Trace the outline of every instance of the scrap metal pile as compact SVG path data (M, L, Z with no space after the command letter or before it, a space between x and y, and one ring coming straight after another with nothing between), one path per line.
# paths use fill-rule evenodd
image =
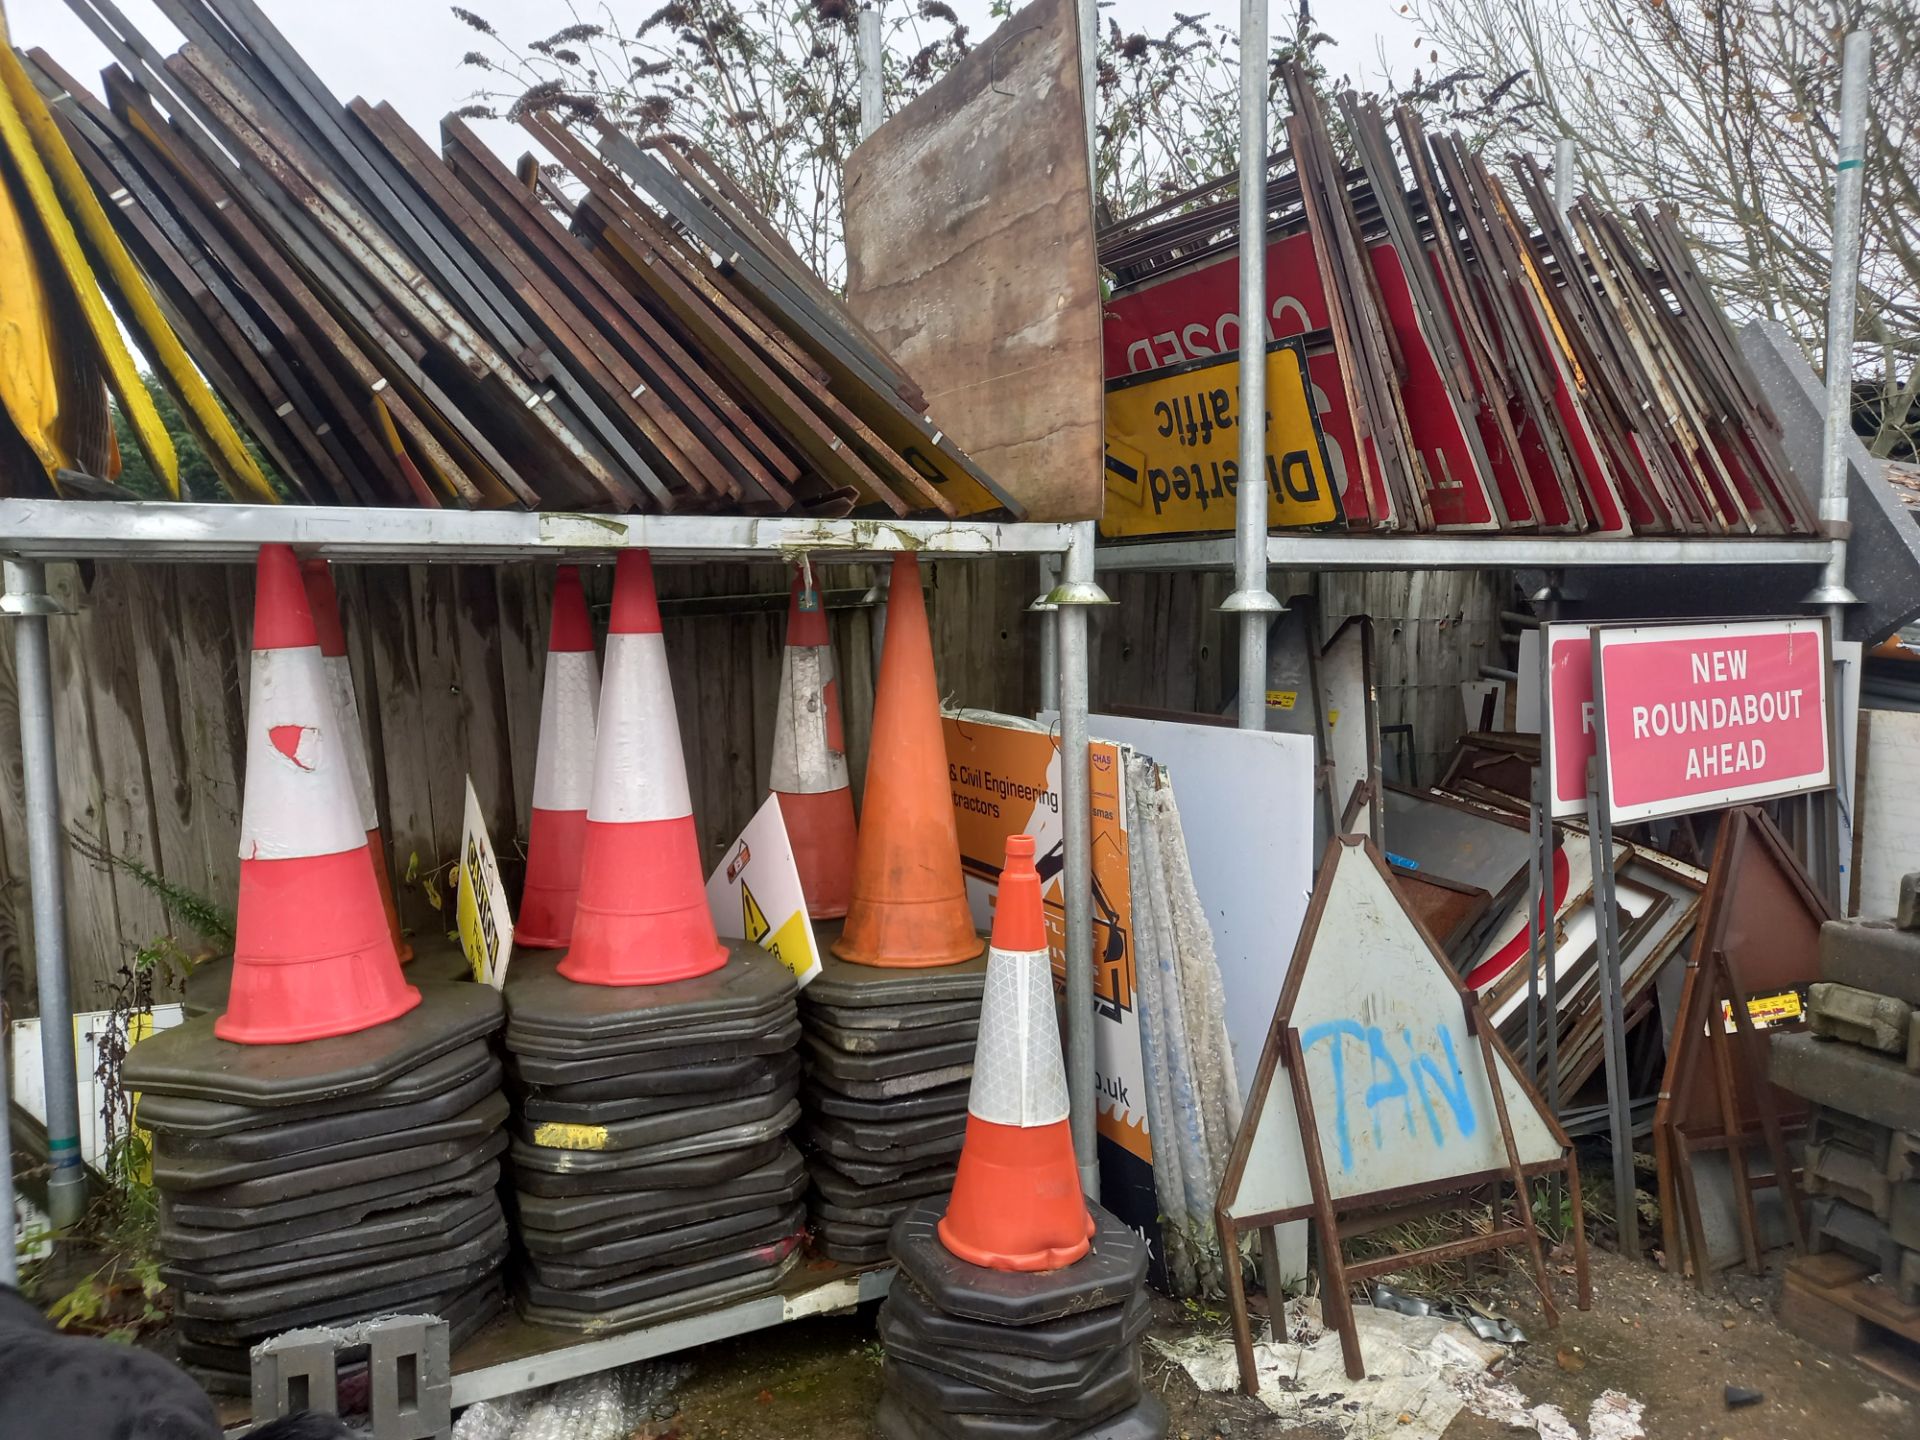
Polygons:
M1268 341L1304 345L1304 366L1289 377L1295 394L1310 384L1321 433L1298 442L1321 453L1337 506L1311 486L1273 485L1273 521L1370 529L1727 535L1812 533L1813 506L1785 463L1779 426L1697 268L1671 211L1640 205L1622 216L1583 196L1561 214L1540 166L1519 155L1506 182L1457 136L1428 134L1410 106L1386 114L1375 99L1341 95L1338 117L1357 164L1344 168L1319 99L1297 68L1289 68L1286 146L1268 186ZM1204 395L1196 370L1230 365L1239 342L1237 201L1229 178L1104 229L1100 259L1117 281L1105 312L1108 401L1150 375L1183 376ZM1230 526L1231 504L1169 524L1165 494L1148 517L1134 456L1117 456L1110 440L1106 531L1114 534ZM1269 398L1276 433L1288 408L1281 394ZM1231 375L1221 373L1220 405L1234 392ZM1204 451L1211 425L1194 430Z
M527 113L521 121L572 174L565 182L527 159L510 171L457 116L445 120L438 154L385 104L339 103L251 0L161 0L159 8L188 42L165 58L106 0L71 0L115 58L98 99L40 50L26 59L60 134L200 367L272 460L293 499L341 505L536 506L626 510L966 515L1023 512L924 415L924 398L697 145L636 142L608 128L595 149L548 116Z

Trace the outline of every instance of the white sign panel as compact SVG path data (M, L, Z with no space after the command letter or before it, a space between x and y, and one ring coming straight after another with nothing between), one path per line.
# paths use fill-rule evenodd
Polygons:
M499 989L504 986L511 952L513 920L490 837L470 777L466 782L463 833L457 872L456 923L461 945L476 980Z
M1482 1049L1468 1030L1462 997L1445 964L1396 897L1381 859L1358 841L1333 846L1318 921L1293 958L1299 981L1290 1015L1274 1020L1298 1031L1330 1196L1336 1203L1409 1187L1431 1187L1463 1177L1507 1171L1509 1163ZM1309 1212L1313 1204L1302 1139L1286 1069L1276 1065L1246 1146L1239 1188L1226 1207L1237 1218ZM1503 1097L1522 1165L1558 1162L1561 1143L1496 1046Z
M719 936L750 941L776 956L795 975L802 989L821 971L821 962L805 903L805 897L777 797L768 797L707 881L707 897Z

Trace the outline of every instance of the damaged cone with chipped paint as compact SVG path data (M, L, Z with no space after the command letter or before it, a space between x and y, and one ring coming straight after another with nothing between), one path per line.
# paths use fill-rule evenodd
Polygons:
M999 886L969 1101L965 1137L950 1202L938 1226L939 1239L950 1253L971 1264L995 1270L1027 1272L1061 1269L1087 1255L1095 1226L1082 1194L1069 1123L1069 1098L1032 835L1009 836Z
M593 780L601 680L579 568L562 565L556 574L539 730L525 881L513 941L522 948L565 949L571 942L579 892Z
M662 984L707 974L725 965L728 952L718 939L707 899L650 559L645 551L626 551L618 559L597 726L592 791L585 830L578 901L570 949L557 968L571 981L611 986Z
M420 994L403 977L370 855L349 761L350 744L331 693L315 623L298 560L285 544L262 546L257 570L234 964L227 1009L213 1027L219 1039L245 1044L294 1043L355 1033L396 1018L420 1004Z
M403 934L397 912L368 757L347 651L337 592L328 561L316 558L302 561L302 575L319 642L328 683L341 723L347 762L373 868L398 959L404 964L413 958L413 950Z
M841 935L831 944L832 953L849 963L885 968L926 968L956 964L978 957L982 948L966 895L927 616L916 556L896 554L889 584L884 648L876 687L865 784L863 821L858 836L850 902Z
M769 789L776 796L792 848L809 915L816 919L836 918L847 914L856 848L856 831L838 687L823 599L807 573L795 572L790 600L782 675L777 705Z

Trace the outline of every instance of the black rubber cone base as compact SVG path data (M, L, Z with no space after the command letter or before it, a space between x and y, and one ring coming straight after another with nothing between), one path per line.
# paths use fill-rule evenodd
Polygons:
M1150 1323L1151 1309L1142 1292L1136 1305L1125 1307L1121 1342L1070 1355L1007 1353L999 1350L966 1348L931 1338L888 1302L879 1310L878 1333L888 1356L993 1391L1019 1407L1033 1403L1046 1413L1067 1414L1048 1405L1061 1398L1089 1393L1115 1365L1130 1369L1133 1350ZM999 1332L986 1338L994 1344L1010 1327L990 1327L981 1322L960 1322ZM1006 1409L968 1405L971 1409Z
M194 1226L181 1222L171 1205L162 1197L157 1247L173 1261L197 1263L233 1257L246 1258L319 1237L349 1234L429 1203L493 1195L502 1171L496 1156L504 1150L505 1136L496 1135L480 1150L447 1165L375 1187L373 1195L335 1196L336 1208L251 1227L215 1228Z
M374 1144L358 1141L307 1155L289 1155L279 1166L268 1162L212 1160L175 1161L168 1165L169 1180L160 1180L160 1163L156 1161L156 1182L174 1204L246 1206L316 1195L323 1197L319 1208L328 1208L327 1194L450 1161L470 1146L486 1139L506 1123L510 1113L505 1097L495 1090L453 1118L384 1137Z
M763 1122L791 1108L797 1118L797 1082L790 1078L786 1086L742 1099L679 1109L668 1113L607 1123L515 1122L516 1142L537 1148L608 1153L638 1151L675 1158L667 1152L673 1143L720 1133L742 1126Z
M823 1042L817 1034L807 1029L801 1038L801 1049L808 1062L808 1071L828 1079L867 1082L894 1079L949 1067L964 1066L970 1071L976 1046L972 1037L931 1046L881 1054L849 1054Z
M744 941L721 940L730 953L724 966L706 975L660 985L610 986L572 982L558 973L562 951L516 952L504 990L513 1028L519 1033L585 1040L646 1036L662 1031L704 1027L729 1020L763 1018L795 995L797 982L792 972L761 947Z
M370 1201L384 1201L383 1209L447 1192L433 1190L438 1182L462 1177L506 1152L507 1136L498 1130L480 1141L420 1147L420 1153L407 1156L408 1169L361 1183L282 1199L236 1200L219 1191L195 1192L185 1200L162 1195L163 1250L172 1256L187 1253L164 1241L164 1228L169 1223L182 1228L252 1232L284 1222L332 1215L336 1210ZM274 1178L230 1188L252 1195L273 1196L280 1181ZM301 1233L321 1233L335 1226L324 1221ZM276 1232L274 1242L292 1236Z
M795 1083L799 1072L798 1056L790 1053L739 1062L740 1079L708 1084L697 1089L659 1094L640 1094L617 1098L563 1099L557 1097L593 1086L536 1088L523 1093L515 1109L526 1121L571 1124L602 1124L659 1116L694 1108L762 1096ZM618 1085L617 1080L599 1084Z
M184 1157L176 1154L165 1136L155 1139L152 1182L164 1192L175 1196L207 1191L259 1199L258 1184L273 1180L275 1194L286 1197L381 1178L425 1146L480 1139L500 1128L510 1116L507 1101L497 1088L488 1088L480 1077L458 1092L421 1106L377 1112L385 1118L414 1116L417 1123L395 1131L266 1158L234 1159L218 1156ZM448 1113L447 1101L470 1089L478 1091L466 1104ZM298 1122L305 1128L329 1122Z
M693 1263L572 1290L548 1285L523 1277L520 1290L530 1305L602 1313L666 1299L684 1291L742 1275L773 1272L797 1250L801 1237L797 1230L780 1238Z
M564 1060L589 1060L628 1057L630 1069L645 1068L654 1057L697 1057L728 1053L729 1049L750 1046L799 1026L797 1007L788 999L780 1001L762 1015L726 1019L696 1026L609 1037L579 1036L528 1030L508 1021L503 1042L515 1055Z
M815 987L811 985L798 997L803 1021L809 1028L819 1025L846 1030L870 1030L906 1032L961 1022L977 1022L982 1011L979 999L910 1004L845 1007L821 1003L815 1000Z
M598 1172L578 1170L549 1172L524 1166L515 1167L514 1188L523 1197L559 1198L624 1195L642 1191L714 1186L756 1170L779 1157L790 1144L781 1133L759 1143L671 1161L644 1161Z
M886 968L852 964L831 953L831 946L842 928L839 922L815 926L815 936L822 963L821 970L805 991L811 1005L838 1008L862 1008L927 1003L971 1002L977 1007L984 992L987 958L985 936L979 956L957 964L927 968Z
M789 1203L803 1193L809 1177L797 1150L782 1140L771 1159L743 1173L711 1186L645 1190L554 1198L518 1192L515 1196L517 1231L529 1252L556 1254L769 1206Z
M322 1234L192 1261L175 1261L170 1256L161 1273L171 1283L206 1290L271 1282L333 1267L359 1266L390 1257L404 1257L441 1242L468 1239L499 1213L499 1197L492 1192L432 1202L375 1215L355 1225Z
M809 1014L803 1021L805 1034L830 1049L848 1055L884 1055L902 1053L921 1053L952 1044L976 1044L979 1025L978 1017L911 1030L895 1030L844 1028L826 1024Z
M883 1394L873 1420L875 1440L1165 1440L1170 1420L1162 1400L1148 1392L1129 1408L1090 1425L1043 1416L1025 1417L998 1415L939 1415L918 1410L893 1393Z
M808 1212L818 1223L838 1225L856 1226L887 1233L901 1212L911 1204L910 1199L888 1204L881 1204L844 1207L826 1200L816 1191L808 1196Z
M860 1099L842 1094L816 1079L809 1078L803 1081L800 1094L803 1106L810 1112L854 1122L889 1124L897 1121L916 1120L934 1116L963 1116L967 1113L971 1087L966 1081L885 1099Z
M585 1335L612 1334L726 1307L773 1292L800 1261L797 1249L770 1267L712 1280L666 1296L596 1311L542 1303L530 1297L525 1286L515 1288L515 1306L526 1322Z
M1093 1357L1136 1342L1151 1322L1151 1304L1144 1289L1136 1291L1126 1304L1082 1312L1053 1320L1015 1327L952 1315L941 1310L910 1282L898 1281L890 1289L883 1313L890 1324L917 1337L923 1347L983 1354L991 1351L994 1358L1019 1357L1065 1362Z
M928 1165L938 1158L957 1155L965 1132L967 1116L964 1111L956 1115L941 1115L918 1119L904 1119L892 1124L844 1121L825 1116L810 1117L805 1133L814 1145L836 1158L886 1163L916 1160Z
M463 1241L357 1267L335 1267L321 1274L275 1280L251 1288L207 1290L183 1288L177 1298L177 1313L197 1319L239 1321L277 1316L314 1305L423 1278L459 1272L464 1277L505 1257L508 1229L504 1217L497 1213L473 1235Z
M774 1244L801 1231L805 1218L804 1207L792 1206L753 1213L757 1223L743 1225L741 1216L705 1227L686 1227L687 1232L676 1244L662 1248L652 1236L647 1241L621 1242L559 1259L529 1255L526 1269L536 1283L573 1291L610 1284L672 1267L676 1272L694 1264L754 1247Z
M255 1106L294 1105L365 1093L499 1028L504 1016L499 994L487 986L465 983L421 986L421 1003L399 1018L351 1035L287 1045L241 1045L216 1038L211 1017L201 1017L152 1035L131 1048L122 1067L122 1081L129 1090Z
M281 1153L294 1131L282 1128L314 1120L334 1120L376 1126L357 1133L384 1133L392 1124L379 1118L379 1111L421 1104L486 1074L498 1089L499 1063L485 1040L475 1040L437 1057L375 1089L322 1101L272 1107L142 1093L136 1112L138 1126L165 1135L177 1144L222 1141L221 1147L204 1150L181 1148L180 1153L227 1154L239 1159ZM261 1130L275 1132L256 1140L248 1133ZM329 1132L335 1139L351 1138L345 1133Z
M507 1061L508 1073L530 1095L558 1104L590 1104L640 1098L656 1098L681 1103L764 1076L773 1062L762 1056L740 1057L724 1061L657 1067L650 1064L643 1070L632 1070L604 1079L552 1084L527 1082L519 1073L518 1062L510 1055Z
M658 1070L677 1073L691 1066L789 1053L801 1037L801 1025L796 1017L768 1032L740 1039L712 1040L684 1048L650 1051L643 1056L625 1053L606 1056L564 1059L546 1055L516 1054L511 1061L512 1072L526 1085L559 1086L606 1080Z
M1096 1227L1089 1254L1069 1266L1049 1272L1022 1273L991 1270L965 1262L947 1251L935 1229L946 1210L947 1197L918 1202L894 1226L890 1249L903 1274L920 1287L939 1308L955 1315L1017 1327L1127 1302L1144 1282L1148 1257L1146 1241L1095 1203L1088 1206Z
M915 1201L934 1195L944 1195L950 1192L957 1173L956 1165L937 1166L912 1172L894 1181L883 1184L865 1184L846 1175L833 1165L831 1158L816 1153L808 1158L808 1168L816 1188L828 1199L842 1206L869 1205Z
M439 1297L458 1293L469 1281L477 1281L502 1267L508 1250L503 1243L492 1255L484 1256L453 1271L436 1273L349 1295L339 1295L259 1318L226 1321L183 1316L175 1322L184 1334L196 1340L220 1344L248 1343L298 1327L339 1323L380 1314L426 1308Z
M906 1180L931 1169L952 1168L957 1162L960 1146L956 1143L950 1149L936 1153L931 1159L916 1159L897 1164L866 1160L852 1160L816 1151L812 1153L848 1180L861 1187L869 1195L880 1189Z
M776 1094L723 1109L752 1108L752 1117L659 1143L622 1150L561 1149L528 1144L516 1138L511 1146L511 1159L517 1174L541 1171L557 1174L608 1174L618 1172L632 1176L634 1189L659 1183L645 1173L648 1166L741 1150L783 1136L799 1118L799 1107L793 1096Z
M435 936L413 941L414 957L402 966L402 972L409 984L442 983L471 980L471 966L457 940ZM183 1006L187 1016L218 1015L227 1010L233 967L231 956L222 956L196 964L183 984Z
M737 1238L764 1229L792 1216L787 1232L798 1228L802 1217L794 1201L782 1197L777 1203L736 1211L725 1215L657 1228L647 1232L604 1240L564 1250L538 1249L531 1245L525 1246L534 1264L563 1264L587 1267L623 1265L641 1269L641 1262L659 1262L672 1259L680 1246L706 1245L716 1241L733 1240L732 1249L746 1242ZM547 1283L562 1283L543 1275Z
M878 1102L917 1095L928 1091L945 1089L970 1082L973 1063L947 1065L931 1070L877 1080L850 1079L827 1071L808 1056L803 1056L803 1074L808 1082L818 1087L830 1089L852 1098Z
M1077 1389L1020 1399L941 1371L905 1360L889 1349L883 1372L883 1388L920 1411L945 1414L1046 1416L1087 1425L1132 1406L1142 1396L1137 1355L1127 1348L1112 1352L1096 1365L1088 1382Z

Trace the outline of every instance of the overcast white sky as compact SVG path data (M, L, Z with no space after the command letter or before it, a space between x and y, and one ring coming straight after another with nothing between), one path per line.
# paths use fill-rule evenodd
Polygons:
M389 101L422 133L437 137L439 117L467 102L477 75L457 62L477 39L440 0L256 0L338 97ZM1416 33L1399 12L1399 0L1319 0L1320 26L1339 43L1330 68L1359 78L1376 73L1376 40L1384 38L1402 76L1410 69ZM9 0L6 7L16 46L41 46L85 83L93 82L110 57L63 0ZM570 22L567 0L466 0L466 7L492 20L502 35L521 40L549 33ZM1234 0L1118 0L1101 8L1128 30L1164 31L1174 11L1211 14L1237 27L1238 5ZM164 53L176 47L180 37L150 0L116 0L119 9ZM978 38L989 32L987 0L950 0ZM612 9L622 21L637 25L662 0L613 0ZM488 134L489 142L514 155L530 144L520 131L501 125ZM1294 0L1277 0L1276 22L1291 16ZM598 9L592 0L577 0L583 14Z

